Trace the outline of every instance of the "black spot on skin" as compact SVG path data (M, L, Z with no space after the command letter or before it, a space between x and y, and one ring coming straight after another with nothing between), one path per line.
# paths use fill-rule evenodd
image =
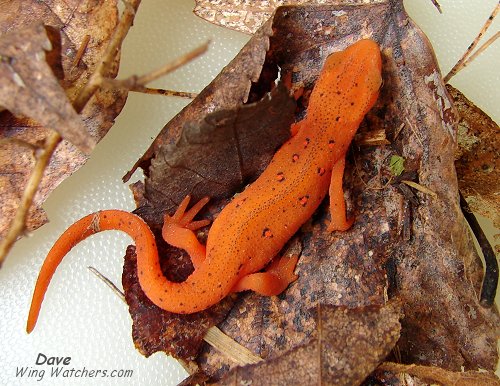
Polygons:
M161 298L159 298L159 301L163 303L163 299Z
M340 116L338 116L334 119L338 122L340 120Z

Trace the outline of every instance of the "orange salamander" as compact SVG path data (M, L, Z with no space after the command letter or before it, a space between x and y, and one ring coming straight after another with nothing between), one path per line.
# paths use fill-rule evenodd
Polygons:
M104 230L115 229L128 233L135 241L139 282L147 297L159 307L170 312L188 314L203 310L217 303L231 292L253 290L264 295L278 295L297 277L294 273L297 257L276 259L265 271L260 272L279 252L285 244L310 217L329 192L331 219L329 230L347 230L352 224L352 219L347 219L342 184L346 153L353 137L363 118L376 101L381 85L381 60L380 49L374 41L368 39L357 42L343 51L331 54L327 59L310 97L306 117L291 126L292 137L277 151L269 165L259 178L231 201L213 222L205 246L199 242L194 231L208 224L208 220L192 221L209 199L205 197L188 210L189 196L185 198L173 216L166 215L162 234L166 242L187 251L193 261L194 272L182 283L169 282L161 271L155 239L146 223L136 215L118 210L101 211L87 216L73 224L57 241L50 251L41 269L36 285L27 324L27 331L31 332L36 323L43 298L52 276L63 257L77 243L91 235Z

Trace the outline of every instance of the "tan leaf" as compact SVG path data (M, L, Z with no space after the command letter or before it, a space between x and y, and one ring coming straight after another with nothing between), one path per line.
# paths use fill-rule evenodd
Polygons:
M255 33L270 17L277 7L287 5L325 5L358 4L369 3L365 0L263 0L259 1L245 0L196 0L196 4L193 12L198 16L214 24L249 34ZM370 3L375 3L380 1L375 0L371 0Z
M23 76L28 76L31 83L24 82L35 95L47 96L44 84L50 82L59 86L59 96L47 98L45 102L55 108L55 117L60 117L71 104L77 93L87 81L95 66L101 59L108 42L118 22L116 1L92 0L49 1L15 0L1 1L0 24L0 41L12 51L17 46L32 48L30 60L18 60L9 64L8 57L2 52L0 83L0 96L11 79L18 79L20 75L12 75L20 65L40 71L41 66L46 71L43 77L24 69ZM3 237L19 204L19 198L36 159L33 149L41 145L51 129L57 128L55 122L38 119L27 119L33 110L10 97L7 102L0 101L0 106L19 113L25 117L16 118L7 111L0 112L0 139L1 143L0 166L0 196L2 203L2 215L0 219L0 237ZM63 137L69 139L60 143L53 156L40 185L28 218L26 229L32 231L47 221L41 206L47 196L59 183L85 163L87 156L75 147L71 141L78 142L63 132ZM72 112L80 124L79 134L85 132L84 140L90 144L87 151L106 134L125 103L127 91L106 89L97 92L79 115ZM114 77L118 69L118 57L111 66L107 76ZM42 109L41 113L46 119L51 109ZM24 28L32 28L32 32L19 35ZM17 50L16 54L21 55L22 51ZM27 145L20 145L20 140ZM63 130L68 130L65 124Z
M0 94L0 104L15 115L33 118L39 125L57 130L63 137L78 147L85 153L90 153L96 143L95 139L89 135L81 119L74 110L64 91L45 60L44 50L50 50L51 46L42 24L35 24L0 36Z

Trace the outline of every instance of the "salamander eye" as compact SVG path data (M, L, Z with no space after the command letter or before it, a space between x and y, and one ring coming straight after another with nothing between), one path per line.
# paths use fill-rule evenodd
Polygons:
M279 172L278 174L277 172L276 179L277 181L281 182L285 180L284 174L283 172Z

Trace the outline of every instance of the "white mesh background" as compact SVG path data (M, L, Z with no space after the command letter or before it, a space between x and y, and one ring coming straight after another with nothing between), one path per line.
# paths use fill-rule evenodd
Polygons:
M65 228L77 219L95 210L107 208L134 209L133 201L127 186L122 184L121 177L145 150L164 124L186 104L186 100L156 96L131 94L124 109L110 133L97 147L88 163L58 188L44 206L52 222L18 243L0 271L0 384L39 384L131 385L154 384L175 385L186 376L184 369L163 354L158 353L147 359L136 351L131 339L131 320L126 306L104 285L88 271L87 266L92 265L121 287L122 258L129 238L118 232L108 232L97 235L83 242L68 255L52 281L35 331L29 337L25 332L25 322L35 280L46 252ZM125 43L120 77L145 73L194 48L208 39L212 40L209 51L205 56L157 82L152 86L198 92L235 56L247 39L246 35L214 26L191 15L194 1L172 0L150 0L142 2L134 25ZM425 30L433 43L445 73L465 49L495 5L496 1L440 0L445 15L439 15L429 0L409 0L405 2L412 16ZM499 80L498 70L499 52L497 43L452 82L498 120ZM132 369L133 378L61 379L50 377L48 366L34 366L38 352L51 356L71 356L71 364L68 368L105 370ZM43 383L35 378L15 378L16 367L46 368ZM131 181L143 177L138 174Z

